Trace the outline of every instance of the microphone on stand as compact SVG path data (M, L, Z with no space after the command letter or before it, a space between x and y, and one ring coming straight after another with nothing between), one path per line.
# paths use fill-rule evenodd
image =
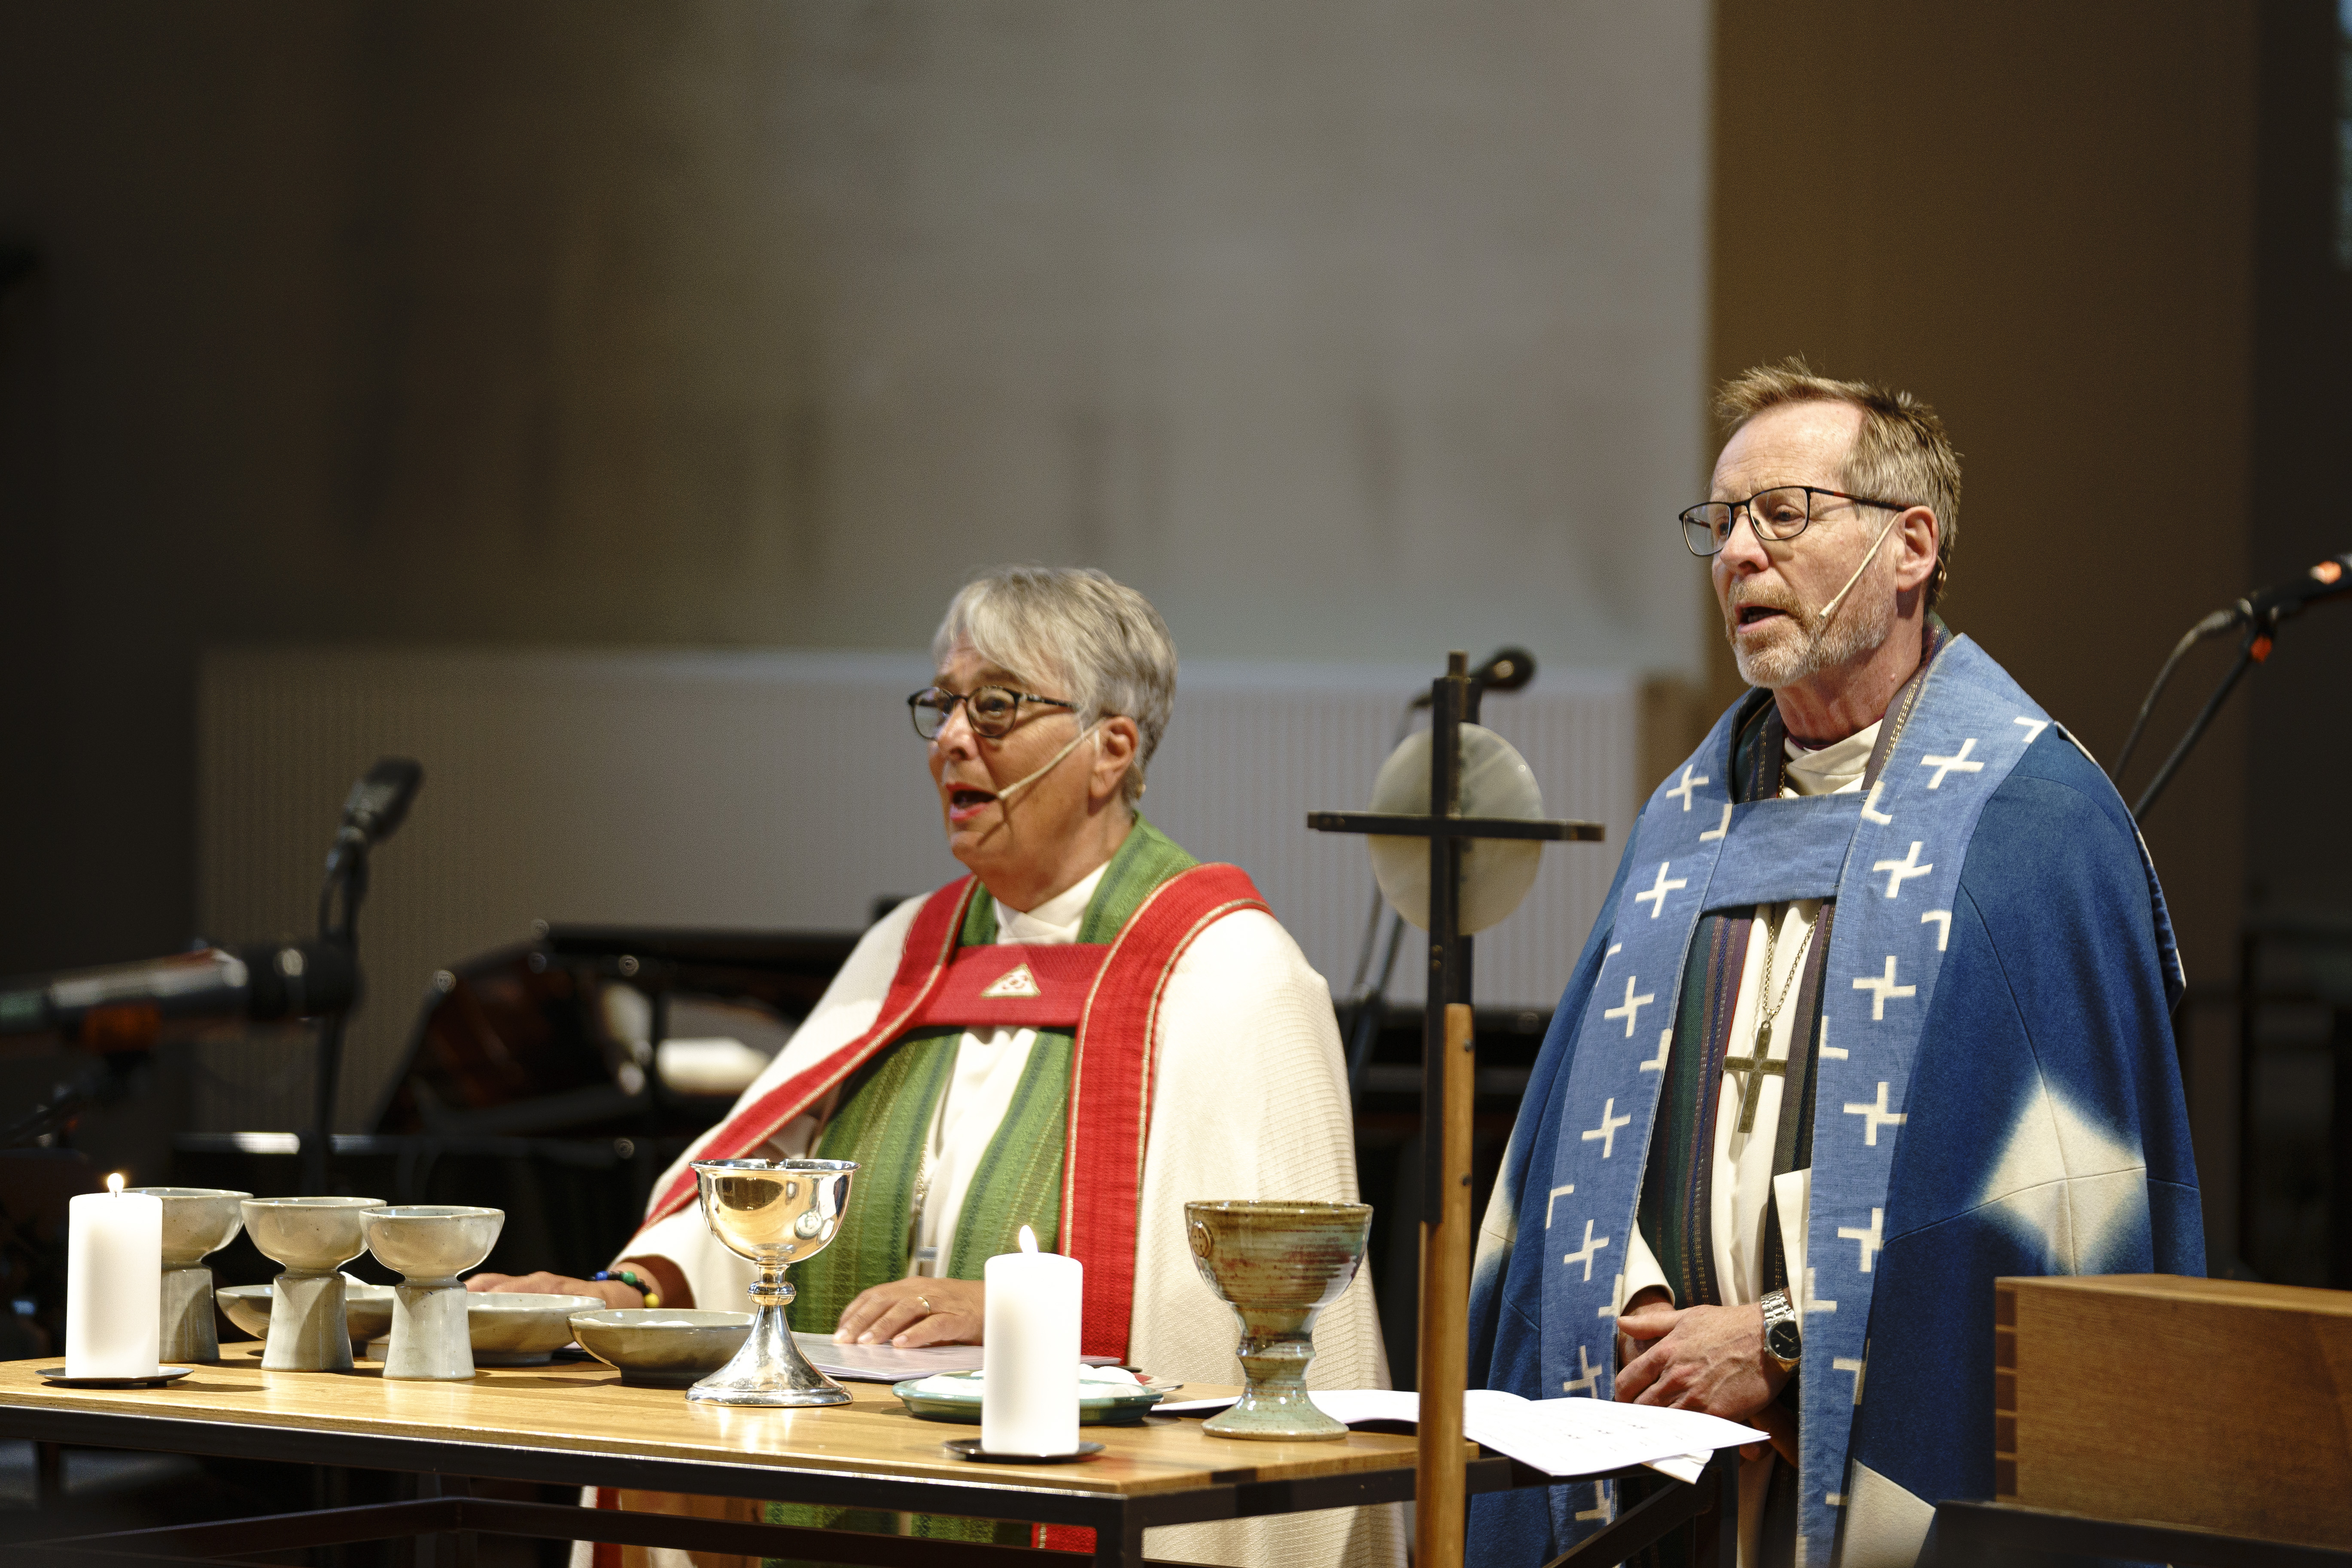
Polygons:
M0 982L0 1036L49 1035L96 1053L151 1048L167 1023L244 1020L263 1022L311 1016L349 1008L355 996L358 974L350 951L331 942L299 942L227 948L208 947L167 957Z
M2271 653L2277 626L2312 603L2352 592L2352 551L2317 562L2298 579L2252 592L2206 616L2184 634L2158 671L2108 775L2118 782L2158 700L2181 658L2200 640L2242 627L2248 628L2239 657L2130 811L2136 823L2141 823L2250 665L2264 662Z
M2282 584L2254 591L2210 616L2196 628L2204 636L2253 623L2267 630L2315 601L2352 592L2352 552L2322 560L2299 577Z
M1536 665L1533 656L1522 647L1505 647L1472 672L1469 678L1474 693L1515 692L1523 689L1535 678ZM1423 691L1412 699L1408 710L1426 710L1431 702L1430 693Z
M2308 604L2352 590L2352 552L2318 562L2301 577L2273 587L2255 590L2204 617L2185 633L2169 654L2147 692L2109 773L2118 783L2156 705L2179 660L2200 642L2251 625L2257 628L2250 645L2252 660L2260 663L2270 652L2272 634L2280 622L2300 612Z

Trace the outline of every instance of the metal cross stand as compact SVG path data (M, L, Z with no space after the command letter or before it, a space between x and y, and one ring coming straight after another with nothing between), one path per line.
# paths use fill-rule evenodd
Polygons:
M1463 859L1473 839L1599 842L1604 835L1601 824L1523 817L1463 816L1463 725L1477 721L1482 689L1469 675L1466 653L1455 650L1432 688L1429 805L1426 813L1310 811L1307 825L1318 831L1428 839L1429 847L1428 911L1429 960L1423 1071L1423 1176L1417 1388L1420 1392L1415 1562L1422 1568L1460 1568L1465 1549L1465 1474L1462 1458L1471 1236L1471 1137L1475 1062L1472 1007L1472 938L1463 931Z

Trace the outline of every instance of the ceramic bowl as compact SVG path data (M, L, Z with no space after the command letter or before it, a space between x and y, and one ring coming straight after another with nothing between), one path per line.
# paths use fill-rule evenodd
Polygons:
M392 1288L357 1283L345 1279L347 1329L355 1348L389 1331L394 1309L394 1293ZM215 1291L215 1300L235 1326L257 1340L268 1338L272 1296L270 1284L222 1287Z
M580 1310L569 1318L572 1332L582 1349L621 1373L624 1384L683 1388L728 1363L750 1332L751 1315L746 1312L659 1309Z
M467 1300L470 1349L477 1366L519 1366L548 1363L554 1352L573 1342L570 1315L605 1308L600 1297L509 1292L469 1292ZM388 1335L367 1345L365 1354L381 1361L389 1344Z
M385 1206L379 1198L339 1196L244 1198L239 1205L247 1232L263 1255L290 1268L319 1274L337 1269L366 1250L361 1215L366 1211Z
M373 1209L363 1214L362 1221L369 1249L378 1261L413 1281L446 1280L480 1265L501 1232L505 1213L496 1208L446 1205L403 1205Z
M236 1238L244 1224L240 1203L253 1194L236 1190L161 1186L128 1189L157 1197L163 1204L163 1265L167 1268L193 1267Z
M955 1373L901 1382L893 1385L892 1392L902 1400L909 1413L920 1418L974 1425L981 1423L983 1379L972 1373ZM1080 1384L1079 1425L1132 1425L1139 1423L1146 1413L1163 1399L1170 1390L1147 1384L1125 1391L1114 1384Z

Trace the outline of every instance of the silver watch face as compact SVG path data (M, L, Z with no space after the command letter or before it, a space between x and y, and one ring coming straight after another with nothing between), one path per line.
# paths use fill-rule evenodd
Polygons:
M1781 1362L1792 1362L1800 1359L1801 1351L1801 1332L1798 1323L1789 1321L1780 1321L1769 1325L1766 1334L1767 1348Z

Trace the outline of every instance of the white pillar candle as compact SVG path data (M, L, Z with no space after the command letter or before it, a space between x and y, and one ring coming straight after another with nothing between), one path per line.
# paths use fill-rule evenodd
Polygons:
M1025 1225L1019 1232L1023 1251L997 1256L985 1263L982 1447L992 1453L1064 1455L1078 1448L1078 1386L1083 1267L1076 1258L1038 1251L1034 1232Z
M119 1173L109 1176L109 1193L75 1195L69 1205L65 1372L69 1378L151 1378L159 1373L159 1351L163 1203L151 1194L123 1192L123 1177Z

